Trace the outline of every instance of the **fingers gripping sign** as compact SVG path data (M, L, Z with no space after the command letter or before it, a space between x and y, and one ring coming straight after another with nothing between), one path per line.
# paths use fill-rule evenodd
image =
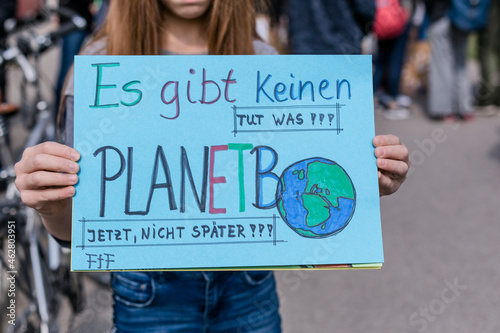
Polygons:
M373 144L375 148L375 155L377 159L379 186L380 195L382 196L391 194L397 191L406 178L410 165L408 149L400 141L399 137L392 135L378 135L373 140Z
M21 198L25 204L40 211L40 213L55 214L61 207L61 200L71 198L75 192L74 186L78 181L79 166L77 162L81 155L75 150L67 146L54 142L45 142L40 144L26 149L20 161L15 165L16 181L15 183L20 193Z

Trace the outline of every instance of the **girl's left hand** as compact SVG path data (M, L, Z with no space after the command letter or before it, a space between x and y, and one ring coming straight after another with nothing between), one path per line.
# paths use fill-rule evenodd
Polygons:
M377 159L379 187L380 196L389 195L397 191L406 178L410 165L408 149L400 141L399 137L392 135L378 135L373 140L373 144L375 148L375 155Z

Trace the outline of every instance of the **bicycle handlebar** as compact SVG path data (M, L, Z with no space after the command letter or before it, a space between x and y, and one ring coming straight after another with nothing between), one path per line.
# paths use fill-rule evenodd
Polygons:
M53 32L49 33L50 39L54 41L72 32L86 29L87 25L86 21L82 16L74 14L70 19L70 21L64 23L60 26L58 30Z
M45 11L41 11L35 15L25 18L18 19L14 18L9 18L3 23L4 27L4 31L10 34L17 32L22 29L26 26L34 24L42 23L47 21L47 16L49 14Z
M16 40L16 44L12 46L0 53L0 65L8 62L14 60L22 67L26 67L26 57L32 54L41 53L45 51L53 45L60 38L72 32L82 30L87 27L87 23L84 18L68 8L60 7L57 12L62 17L70 20L60 25L58 29L47 34L30 36L19 36ZM27 68L22 68L23 72Z
M18 32L28 26L44 23L49 21L51 15L58 15L61 19L69 21L75 16L79 16L78 13L71 9L63 6L57 8L53 8L46 6L38 12L31 16L24 18L17 19L15 18L9 18L3 23L5 32L9 34L13 34Z

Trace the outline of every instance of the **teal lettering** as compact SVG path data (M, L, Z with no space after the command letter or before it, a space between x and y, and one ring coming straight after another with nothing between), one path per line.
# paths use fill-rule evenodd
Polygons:
M123 91L132 93L136 93L138 95L136 100L133 102L129 103L121 101L121 104L125 106L133 106L138 104L142 99L142 91L138 89L129 89L130 86L136 84L140 83L142 82L135 80L137 81L131 81L122 86Z
M120 105L117 103L109 104L105 104L101 105L100 103L100 99L101 89L107 89L116 88L116 85L105 85L101 84L102 80L102 68L105 67L117 67L121 65L118 63L100 63L98 64L92 64L92 67L97 67L97 68L96 91L94 105L90 105L91 108L104 108L117 107Z

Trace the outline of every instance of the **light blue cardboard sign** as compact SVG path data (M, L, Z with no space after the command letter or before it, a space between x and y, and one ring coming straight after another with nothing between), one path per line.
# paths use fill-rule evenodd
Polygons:
M337 264L383 263L383 254L376 161L372 144L374 127L372 80L372 62L370 56L77 56L75 64L75 109L74 142L81 155L80 179L73 202L72 270L129 270L207 268Z

